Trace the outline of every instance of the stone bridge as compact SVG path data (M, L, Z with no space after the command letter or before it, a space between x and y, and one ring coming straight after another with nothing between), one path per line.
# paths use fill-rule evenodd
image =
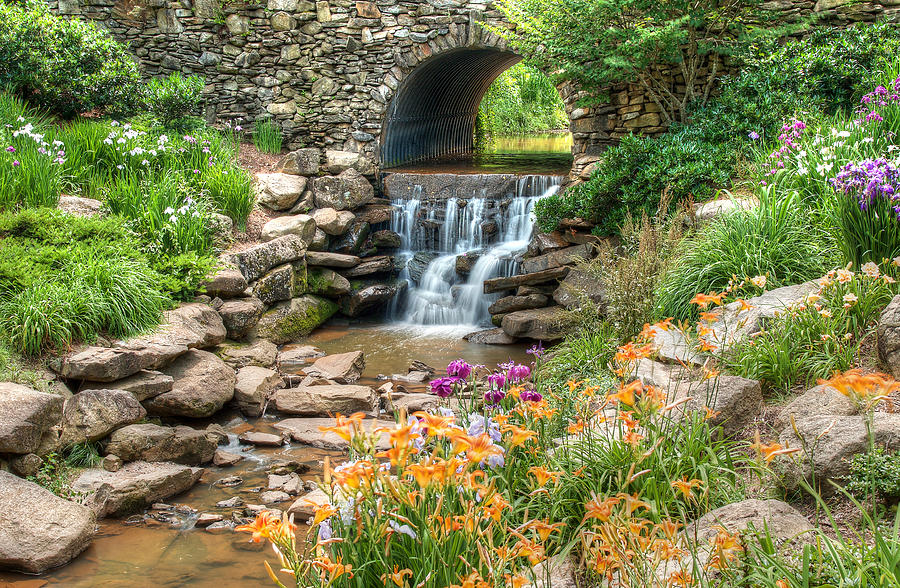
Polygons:
M483 28L482 23L508 28L502 13L487 0L359 0L51 0L51 8L59 13L94 20L130 46L148 76L178 71L202 75L206 81L206 119L212 123L232 122L249 130L254 120L269 118L282 129L290 148L315 147L325 150L326 166L352 166L368 176L381 169L441 156L466 153L471 151L475 116L482 96L495 77L520 59L501 37ZM604 147L629 132L655 134L664 131L658 109L635 88L624 87L612 93L610 104L592 108L578 108L579 91L566 83L559 88L570 120L576 158L599 154ZM881 13L898 17L900 0L876 0L862 3L846 0L772 0L765 7L792 15L816 10L833 22L871 20Z

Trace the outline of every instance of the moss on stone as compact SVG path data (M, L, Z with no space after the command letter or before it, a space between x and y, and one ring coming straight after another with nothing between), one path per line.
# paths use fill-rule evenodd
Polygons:
M327 292L329 284L329 282L324 275L324 270L319 269L308 270L306 284L307 282L307 292L317 294L323 294Z

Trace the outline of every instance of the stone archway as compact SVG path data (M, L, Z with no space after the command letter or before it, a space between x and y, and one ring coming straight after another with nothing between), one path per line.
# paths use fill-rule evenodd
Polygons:
M521 60L520 56L506 50L486 47L467 47L451 49L427 59L412 70L398 87L385 113L380 140L379 164L382 169L445 156L463 155L472 151L475 120L481 100L491 83L504 71Z

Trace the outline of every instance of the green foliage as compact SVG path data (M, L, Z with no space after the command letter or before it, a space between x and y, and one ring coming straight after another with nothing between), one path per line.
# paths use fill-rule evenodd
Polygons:
M139 78L137 65L124 46L114 41L108 32L80 19L53 16L44 4L35 2L25 6L9 3L0 3L0 85L29 101L67 118L86 111L97 109L125 112L132 110L139 92Z
M70 467L75 468L88 468L98 466L102 460L100 453L100 446L99 442L92 442L91 441L71 445L64 450L65 456L65 464Z
M667 191L673 204L690 197L698 200L708 198L715 192L715 187L727 184L736 163L736 154L725 146L694 139L690 128L673 128L671 133L658 138L650 138L633 135L626 135L618 145L607 150L603 161L597 165L588 180L551 197L543 199L536 204L535 211L540 228L545 231L553 231L563 218L581 218L596 224L594 232L601 235L614 234L629 213L637 217L643 214L654 214L659 205L662 192Z
M477 123L480 132L487 135L501 135L520 134L568 128L568 120L562 100L554 84L539 69L520 63L502 73L491 85L485 94L479 107Z
M204 82L200 76L182 76L180 72L175 72L166 77L151 79L144 88L143 99L146 107L149 111L164 127L173 129L189 127L196 125L189 119L199 114L199 108L202 101Z
M132 226L150 245L148 252L152 257L175 256L186 252L207 253L212 245L207 220L209 212L204 202L195 200L191 197L192 191L186 181L176 176L162 175L143 177L135 175L118 177L107 189L104 200L111 212L133 220Z
M0 215L0 328L12 349L25 355L37 355L49 348L63 349L77 340L90 340L102 331L121 337L138 333L157 324L168 300L159 287L159 277L142 255L143 245L128 233L119 218L95 219L71 217L50 209L33 209Z
M49 388L47 380L38 370L29 365L17 354L10 350L6 343L0 342L0 381L17 383L28 386L42 392L49 392Z
M254 126L252 134L254 144L259 151L266 153L277 154L281 153L283 140L281 132L271 120L267 119L254 122Z
M718 94L703 105L696 104L688 110L690 115L685 124L673 124L666 135L656 138L627 137L608 151L587 182L540 202L536 207L537 221L542 230L554 230L561 219L578 217L597 223L596 234L613 233L629 210L635 216L656 210L662 190L668 190L673 203L688 197L700 201L712 195L717 187L727 186L753 144L747 137L752 132L757 133L763 142L779 133L785 119L798 112L834 112L847 108L887 72L900 44L900 26L890 23L837 29L818 29L802 41L787 42L782 48L766 42L743 56L741 73L721 79Z
M0 92L0 121L5 122L0 129L0 210L18 207L56 206L63 183L62 163L65 153L47 138L47 122L43 117L35 116L22 100ZM32 123L22 122L31 119Z
M764 196L759 206L749 210L738 210L719 217L704 226L694 235L681 242L676 262L657 289L657 318L673 317L679 320L695 317L698 309L689 302L696 293L707 293L724 289L735 275L739 279L761 275L766 275L771 288L798 283L819 277L832 265L833 251L823 230L812 222L799 205L796 195L786 195L779 201L769 194Z
M887 452L881 447L875 447L871 452L854 455L850 461L850 471L845 488L850 493L860 498L865 498L874 494L885 500L894 501L900 498L900 452Z
M883 309L898 291L895 284L896 275L881 274L876 266L870 266L871 275L840 270L840 280L836 279L836 272L829 272L822 281L823 289L806 303L785 312L768 323L764 331L751 339L743 339L735 343L725 354L724 364L735 374L762 381L767 386L785 391L798 383L811 384L818 378L826 378L836 371L845 371L854 367L861 343L874 331L874 325Z
M722 59L736 53L755 39L775 34L761 27L751 26L748 22L768 19L758 8L761 3L757 0L741 0L724 4L713 0L656 2L636 0L502 0L498 6L515 26L509 30L498 27L492 30L506 38L532 61L550 71L559 71L562 78L574 81L596 99L607 97L609 87L628 82L636 84L658 105L664 122L684 121L689 105L707 102L717 78L723 72ZM670 75L674 70L686 80L686 91L680 96L672 92Z
M193 299L208 275L216 268L216 258L192 251L176 255L169 255L154 259L152 264L153 268L160 276L159 286L163 291L168 293L173 299L185 301Z
M28 480L37 484L43 487L59 497L67 499L75 499L79 497L79 493L73 491L70 485L70 481L71 471L63 458L55 453L51 453L43 458L43 462L37 473L33 476L29 476Z

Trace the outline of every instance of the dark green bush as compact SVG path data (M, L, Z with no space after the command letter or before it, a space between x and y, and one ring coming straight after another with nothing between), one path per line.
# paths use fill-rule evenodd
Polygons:
M873 493L881 498L893 502L900 499L900 452L886 452L882 447L875 447L873 452L854 455L850 461L850 473L847 479L847 490L858 497L863 498Z
M182 76L178 71L168 76L151 80L144 89L144 104L151 114L166 128L179 128L191 126L193 116L198 115L201 102L204 83L203 79L197 76Z
M12 4L0 3L0 87L5 87L32 103L46 108L68 119L81 112L98 109L124 113L132 110L139 95L139 77L137 65L124 46L112 39L108 32L97 29L94 25L77 19L66 19L52 15L42 4L36 3L24 7Z
M603 161L595 169L588 181L574 187L557 196L543 199L536 204L536 213L540 229L547 231L553 231L561 219L579 217L594 223L596 234L616 233L628 213L638 217L643 213L654 214L658 208L662 192L668 188L673 204L690 196L698 200L711 197L716 186L726 184L736 163L736 153L725 145L697 140L691 127L682 127L656 139L630 135L623 138L619 145L608 150Z
M629 136L608 151L587 182L538 203L536 210L539 226L544 230L553 230L562 218L581 217L597 224L596 234L614 233L628 210L636 215L656 210L662 191L668 189L674 202L689 195L698 200L711 196L717 186L725 186L736 173L752 131L764 139L778 132L784 121L796 112L831 113L841 109L851 109L861 95L870 90L900 51L900 25L891 23L861 25L844 29L818 28L803 40L755 48L741 59L741 73L721 79L718 96L692 112L689 124L672 126L667 134L656 139Z

